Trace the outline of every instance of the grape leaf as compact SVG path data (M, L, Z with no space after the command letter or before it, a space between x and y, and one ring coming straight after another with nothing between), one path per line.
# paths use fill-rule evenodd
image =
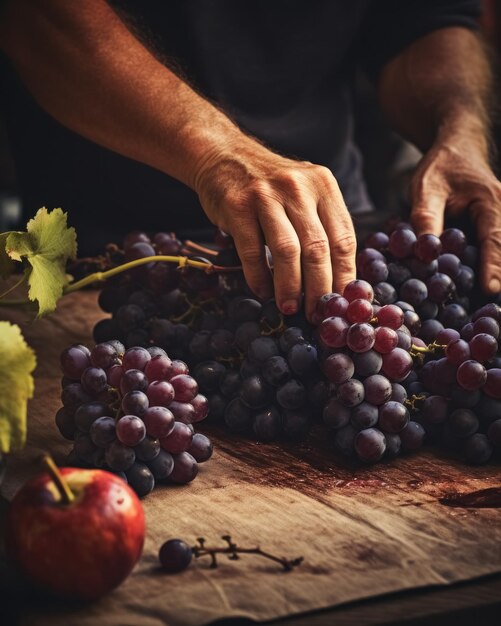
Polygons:
M0 452L5 453L21 448L26 438L26 432L27 400L33 396L34 384L32 373L36 365L36 359L34 351L27 345L18 326L5 321L0 321Z
M5 233L0 233L0 277L6 278L12 274L14 270L15 264L12 260L8 255L6 249L6 245L7 237L12 233L8 232L3 232Z
M45 207L39 210L33 219L28 222L26 232L11 232L7 238L6 249L11 259L18 261L26 259L32 267L27 269L29 288L29 300L38 301L39 310L38 317L55 310L57 302L63 292L63 287L68 283L68 278L65 272L65 267L68 259L76 258L76 234L74 228L67 226L67 214L58 208L49 213Z

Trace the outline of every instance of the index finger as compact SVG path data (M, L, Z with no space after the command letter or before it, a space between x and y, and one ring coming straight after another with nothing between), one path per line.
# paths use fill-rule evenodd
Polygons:
M444 223L444 217L445 207L447 199L446 195L437 193L426 193L420 192L415 194L412 200L411 221L417 236L424 234L433 234L439 237L443 231Z
M344 288L348 283L356 278L356 271L355 260L357 243L353 223L340 191L332 193L329 197L323 196L318 203L318 214L328 237L330 250L330 257L332 268L333 284L332 289L339 293L343 293Z

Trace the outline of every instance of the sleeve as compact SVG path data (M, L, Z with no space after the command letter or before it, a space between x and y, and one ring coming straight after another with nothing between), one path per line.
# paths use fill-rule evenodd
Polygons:
M358 59L370 78L377 79L382 66L415 40L435 30L446 27L458 26L474 30L479 28L478 20L481 14L481 0L373 0L369 10L361 26L358 48Z

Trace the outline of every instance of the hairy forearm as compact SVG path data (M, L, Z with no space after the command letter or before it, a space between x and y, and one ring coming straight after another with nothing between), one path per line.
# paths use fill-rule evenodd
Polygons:
M489 144L489 105L492 79L488 60L480 36L464 28L452 27L435 31L414 42L386 65L381 74L378 88L381 105L396 130L425 152L438 140L458 146L465 145L477 151L483 157L488 158Z
M193 91L189 86L155 58L127 28L117 14L102 0L87 0L83 2L68 2L64 0L12 0L5 6L0 33L1 45L22 79L42 107L63 124L91 140L131 158L143 162L175 177L190 186L195 186L196 171L207 155L224 147L230 151L232 142L241 144L244 138L237 127L221 112Z

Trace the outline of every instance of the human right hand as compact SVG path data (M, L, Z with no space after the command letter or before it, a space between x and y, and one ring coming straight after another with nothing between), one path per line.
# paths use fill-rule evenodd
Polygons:
M352 221L335 178L328 168L303 161L296 161L276 155L259 144L245 138L242 145L237 147L234 152L215 153L206 158L198 170L194 185L204 210L211 221L233 237L247 282L254 293L263 300L272 297L274 292L278 307L285 314L293 314L299 309L303 291L307 317L311 319L319 296L334 290L342 292L346 284L355 278L356 240ZM273 255L273 276L266 261L265 243Z

